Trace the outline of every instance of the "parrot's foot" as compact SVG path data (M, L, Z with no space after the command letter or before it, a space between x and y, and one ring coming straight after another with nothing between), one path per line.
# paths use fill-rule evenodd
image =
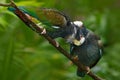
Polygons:
M87 73L86 71L87 74L91 71L89 67L87 65L86 67Z
M76 61L80 60L79 59L77 55L72 58Z
M56 47L59 47L59 44L56 40L55 43Z
M42 34L46 34L46 29L42 29L44 30L40 33Z
M25 14L30 21L32 19L30 15L26 14Z
M76 61L80 60L79 59L77 55L71 58L74 59ZM71 61L68 63L72 65L74 63Z

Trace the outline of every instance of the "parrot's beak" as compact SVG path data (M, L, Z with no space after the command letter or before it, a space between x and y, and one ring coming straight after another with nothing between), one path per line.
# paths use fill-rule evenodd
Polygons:
M80 40L74 39L73 42L74 45L78 46L82 45L85 41L85 37L81 37Z

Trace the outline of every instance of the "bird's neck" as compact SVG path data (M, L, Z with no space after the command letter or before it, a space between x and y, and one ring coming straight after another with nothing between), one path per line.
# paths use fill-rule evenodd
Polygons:
M64 34L67 41L68 42L70 43L73 42L74 39L77 33L77 29L73 23L72 22L68 22L67 27L63 30L65 30L65 34Z
M88 31L86 27L84 25L81 29L82 32L85 37L88 33Z

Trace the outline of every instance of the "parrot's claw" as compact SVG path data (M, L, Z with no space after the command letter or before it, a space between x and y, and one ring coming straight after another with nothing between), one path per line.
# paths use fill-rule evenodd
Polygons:
M56 41L55 40L56 47L59 47L59 43Z
M79 60L79 59L77 55L72 58L77 61Z
M31 20L31 16L27 14L25 14L28 19Z
M44 30L40 33L42 34L46 34L46 29L42 29Z
M77 55L71 58L74 59L76 61L80 60L79 59ZM71 61L68 63L72 65L74 63Z
M88 66L86 67L87 73L87 74L91 72L89 71L91 71L89 67Z

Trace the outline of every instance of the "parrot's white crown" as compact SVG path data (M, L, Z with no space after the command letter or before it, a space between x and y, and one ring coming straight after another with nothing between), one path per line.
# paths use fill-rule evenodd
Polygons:
M81 21L75 21L73 22L76 26L81 27L83 26L83 22Z

